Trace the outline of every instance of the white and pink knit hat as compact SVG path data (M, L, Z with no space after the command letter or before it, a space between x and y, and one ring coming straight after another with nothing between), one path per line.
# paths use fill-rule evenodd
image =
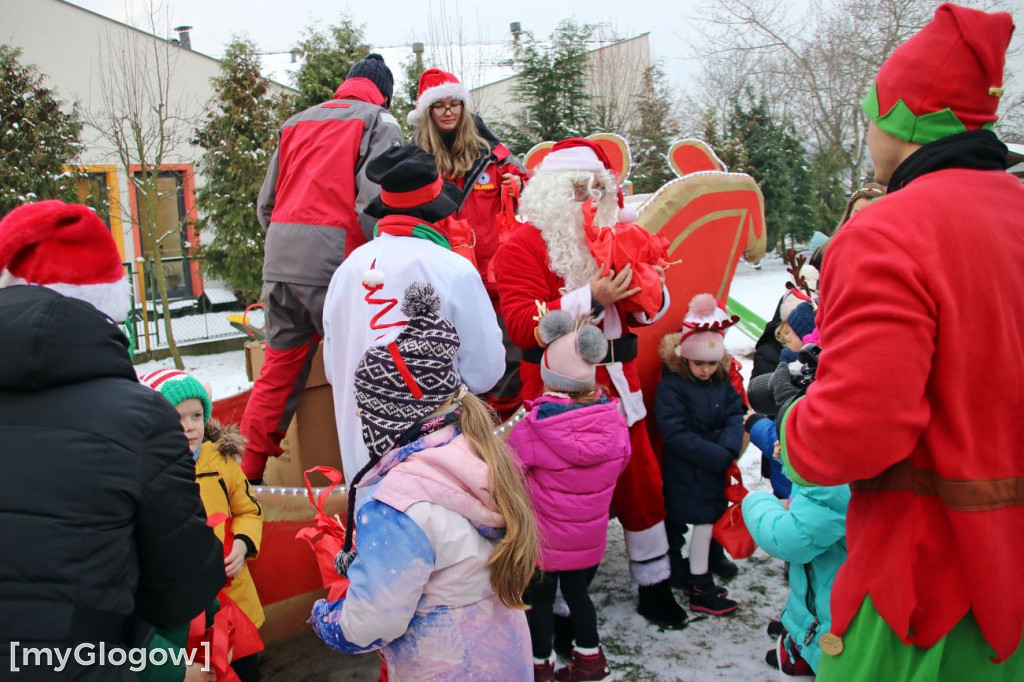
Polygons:
M721 360L725 352L724 339L725 331L739 321L738 316L730 316L709 292L693 296L682 325L682 336L675 350L678 356L689 360L717 362Z
M416 106L407 116L408 123L414 126L418 124L428 112L432 105L446 98L453 98L461 100L464 106L464 112L470 103L470 94L467 88L452 74L436 68L425 70L420 76Z
M17 285L31 284L44 286L64 295L87 302L117 322L124 321L130 308L130 290L121 259L109 229L90 208L83 205L69 204L56 200L47 200L20 206L9 213L0 222L0 288Z

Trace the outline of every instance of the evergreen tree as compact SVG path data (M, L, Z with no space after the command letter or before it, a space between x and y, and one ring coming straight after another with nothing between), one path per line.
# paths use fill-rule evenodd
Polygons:
M811 237L814 227L812 210L813 189L804 151L792 123L776 121L772 116L766 99L763 95L755 101L753 93L748 89L742 102L739 98L732 100L732 110L726 124L726 133L743 147L746 158L744 163L733 166L731 170L748 173L759 183L764 199L767 243L781 248L785 236L790 234L791 240L803 241Z
M671 145L680 135L681 127L674 113L674 107L664 72L659 64L648 68L645 74L643 94L636 103L637 120L628 136L632 158L632 170L630 176L637 193L654 192L674 177L666 156Z
M72 163L80 154L82 146L79 140L82 124L75 106L65 107L54 91L44 86L44 76L32 65L25 65L19 60L20 50L0 43L0 74L3 87L0 91L0 217L21 204L42 199L60 199L75 203L77 173L65 171L65 165Z
M593 132L593 115L587 90L587 41L593 34L595 27L588 24L578 24L572 20L564 20L556 28L547 43L540 43L528 34L526 40L517 46L515 60L519 75L513 94L525 106L513 125L497 126L506 142L514 151L522 153L538 142L576 136L585 136Z
M842 180L846 178L847 169L843 153L830 148L813 152L809 157L811 189L810 209L812 214L813 228L829 235L834 231L845 209L847 194Z
M415 55L410 55L402 63L401 68L404 75L401 79L396 79L396 86L392 100L391 111L402 129L406 139L411 139L412 133L412 128L407 121L408 114L415 108L418 92L418 82L423 69L421 60L417 59ZM401 86L397 87L400 80Z
M197 190L197 202L203 213L196 228L203 234L212 235L212 240L203 246L203 264L207 272L222 280L246 301L256 301L261 291L265 233L257 219L256 207L258 194L278 140L278 130L287 106L286 98L270 96L267 80L260 75L260 64L257 46L248 39L236 38L227 47L221 65L221 75L212 79L215 91L204 125L196 132L193 142L205 150L200 163L206 183Z
M303 62L293 76L293 84L300 92L293 102L295 112L331 99L339 84L343 82L351 66L369 53L369 46L365 44L363 28L355 24L349 16L343 16L339 24L330 26L323 32L313 26L307 27L304 39L299 44L299 50L303 57Z

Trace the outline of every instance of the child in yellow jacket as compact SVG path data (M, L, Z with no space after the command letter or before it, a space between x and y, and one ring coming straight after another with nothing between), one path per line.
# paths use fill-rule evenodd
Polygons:
M234 542L225 561L225 572L231 583L225 592L259 628L266 618L245 560L257 557L262 536L263 517L261 507L251 490L238 462L244 450L245 441L235 426L226 427L211 418L212 405L207 391L198 380L184 372L169 369L151 372L140 378L141 382L159 392L176 407L196 465L196 478L207 517L221 512L231 517ZM260 679L257 656L253 655L232 662L232 667L243 682ZM224 525L214 528L217 537L224 541Z

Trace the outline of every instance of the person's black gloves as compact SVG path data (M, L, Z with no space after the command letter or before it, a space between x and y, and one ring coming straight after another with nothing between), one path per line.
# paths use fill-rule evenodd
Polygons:
M769 379L769 387L777 409L776 414L782 416L795 400L803 393L802 389L794 384L790 369L787 363L780 363Z

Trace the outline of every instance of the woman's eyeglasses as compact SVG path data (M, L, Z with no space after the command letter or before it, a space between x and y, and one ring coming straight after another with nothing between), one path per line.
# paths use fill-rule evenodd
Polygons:
M460 100L449 105L438 103L431 106L430 109L433 114L442 115L446 113L456 113L462 108L463 104Z

